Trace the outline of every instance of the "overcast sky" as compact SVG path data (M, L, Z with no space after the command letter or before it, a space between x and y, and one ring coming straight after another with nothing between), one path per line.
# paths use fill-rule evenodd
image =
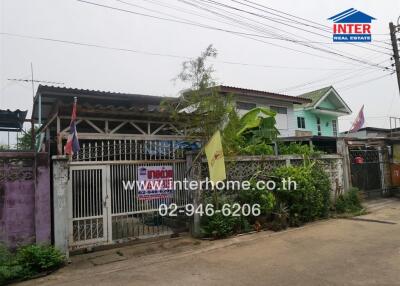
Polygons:
M267 91L281 91L290 95L297 95L315 89L330 85L334 86L353 111L352 116L342 117L339 122L341 131L347 130L361 106L365 104L366 126L388 127L390 116L400 116L400 99L395 76L376 67L286 41L271 39L266 37L294 38L299 41L310 41L315 46L370 63L378 63L382 67L391 65L388 25L390 21L396 22L400 14L400 0L324 1L317 0L301 1L271 1L251 0L257 3L325 25L332 26L327 18L352 7L376 18L372 25L373 42L354 45L332 42L330 33L288 21L283 18L230 1L217 1L223 4L236 7L262 16L257 16L220 6L206 8L230 17L235 13L235 24L230 20L176 0L116 0L92 1L100 4L140 13L249 34L254 36L241 35L158 19L83 3L75 0L1 0L0 32L106 46L139 51L139 53L106 49L4 35L0 35L0 109L32 109L32 92L30 83L8 81L9 78L30 78L30 62L33 63L35 79L65 83L65 87L70 87L132 93L173 96L185 86L175 84L170 80L176 76L185 57L196 57L211 43L218 49L218 57L214 65L218 82L223 84ZM287 25L299 27L322 35L310 34ZM262 25L263 31L254 31L249 25ZM204 6L201 1L186 0L190 3ZM265 18L277 19L287 24L283 25ZM140 52L159 54L163 56L145 54Z

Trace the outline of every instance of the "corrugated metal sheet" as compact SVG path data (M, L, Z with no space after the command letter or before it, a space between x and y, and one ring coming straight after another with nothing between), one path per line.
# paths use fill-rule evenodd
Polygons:
M0 131L13 131L18 132L22 130L23 126L27 113L27 111L22 111L18 109L14 111L8 110L0 110Z

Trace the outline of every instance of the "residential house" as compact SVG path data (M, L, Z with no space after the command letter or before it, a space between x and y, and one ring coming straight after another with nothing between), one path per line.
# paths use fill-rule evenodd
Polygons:
M341 116L348 115L352 113L351 109L349 107L332 86L329 86L324 88L302 94L298 97L310 99L312 101L295 106L295 112L297 127L296 135L331 136L338 137L339 124L338 119Z
M294 110L294 104L307 104L311 103L311 100L300 96L298 97L263 91L221 85L217 87L221 94L233 94L234 98L233 100L239 113L242 114L256 107L266 107L276 112L276 126L280 133L280 137L294 136L296 128L296 120Z

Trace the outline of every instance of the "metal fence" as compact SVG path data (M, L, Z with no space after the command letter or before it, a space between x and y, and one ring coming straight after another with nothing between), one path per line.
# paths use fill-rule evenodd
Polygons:
M165 235L186 230L189 224L183 217L170 218L166 219L160 216L158 212L160 204L170 204L174 203L181 208L192 201L192 194L180 188L179 183L170 197L147 200L139 200L138 195L138 169L147 166L171 166L173 171L173 181L184 181L186 169L186 160L172 160L154 161L146 160L144 161L108 162L98 162L98 164L86 164L86 162L78 162L72 163L70 168L71 176L70 180L72 211L70 230L71 246L75 248L82 246L102 244L160 235ZM131 182L130 188L123 183Z
M166 160L185 159L185 153L181 143L175 140L150 140L126 139L124 140L80 140L81 148L78 153L73 156L73 161L121 161L144 160Z

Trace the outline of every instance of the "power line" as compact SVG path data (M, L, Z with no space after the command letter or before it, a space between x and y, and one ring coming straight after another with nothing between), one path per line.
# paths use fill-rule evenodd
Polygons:
M217 28L204 25L201 25L179 20L160 17L132 11L111 6L96 3L88 1L82 0L76 0L76 1L100 7L133 14L147 17L179 23L184 24L201 27L203 28L207 28L215 30L227 32L243 36L258 41L267 43L271 45L304 53L308 52L301 51L272 43L253 38L250 36L261 37L263 36L246 33ZM364 62L356 59L339 54L338 53L330 52L332 54L340 56L349 59L369 65L376 67L376 65L369 63ZM378 67L383 69L387 69L387 67ZM310 55L316 56L314 53ZM322 48L318 50L323 50Z
M348 56L338 53L336 49L330 49L322 48L311 45L306 42L301 42L292 39L288 39L288 41L310 48L320 51L328 53L361 63L377 67L375 63L369 63L362 59L356 58L352 55ZM276 22L280 24L284 24L285 26L289 26L300 30L315 34L330 39L330 37L317 33L310 31L285 23L271 19L271 18L258 14L241 9L220 3L210 0L198 0L202 2L213 3L216 5L229 8L247 13L256 16ZM188 2L184 0L178 0L181 2L200 8L200 7L194 4ZM283 31L290 34L290 33L284 30L266 24L262 24L278 30ZM207 10L213 13L211 10L205 9ZM378 51L380 54L384 52ZM378 68L383 68L382 66ZM389 55L391 54L386 54Z
M246 2L251 3L260 7L278 12L298 19L318 25L326 28L325 32L330 32L330 27L326 25L307 19L288 13L269 7L268 6L253 2L249 0L245 0ZM364 46L360 46L353 43L346 43L357 47L372 50L374 50ZM385 49L389 49L388 48L377 45L371 44L373 46ZM268 12L262 9L256 8L254 6L254 9L257 9L265 12L268 13ZM239 2L236 0L230 0L233 2ZM378 35L387 35L385 34L375 34ZM241 5L245 5L247 4L243 4Z
M45 37L39 37L19 34L3 32L0 32L0 36L1 35L16 37L35 40L39 40L71 45L89 47L102 49L119 51L124 52L136 53L150 56L154 56L174 58L188 60L193 57L172 54L158 53L132 49L115 47L96 44L65 40ZM213 60L212 62L224 64L244 66L252 66L261 68L276 69L282 69L305 70L350 70L353 68L325 68L303 67L282 66L276 65L268 65L228 61Z
M253 15L259 17L287 26L307 32L313 34L321 36L330 39L331 37L318 33L291 25L288 24L284 22L277 21L269 17L260 14L245 10L232 6L224 4L211 0L199 0L201 1L210 3L214 3L216 5L223 6L232 9L236 10ZM243 3L236 0L230 0L233 2L238 3L245 6L252 7L253 9L257 9L269 14L271 14L271 12L266 11L262 9L246 4ZM363 46L359 46L353 43L345 43L355 46L381 53L383 51L379 51ZM371 45L384 49L389 50L391 50L386 47L371 44ZM317 28L318 29L325 32L329 33L329 30L325 29ZM320 26L329 27L324 25L320 24L319 23ZM256 4L260 6L267 7L260 4ZM247 2L253 3L255 2L248 1ZM310 26L315 28L315 26L310 25ZM273 14L276 15L278 14ZM292 16L295 17L297 16Z
M300 90L306 88L306 87L311 89L310 85L313 86L318 83L323 82L328 80L330 81L329 85L334 85L341 82L353 79L355 75L348 77L343 76L347 76L351 74L357 73L366 69L368 68L363 68L352 71L346 72L337 72L335 73L319 79L299 84L277 91L278 93L291 91L296 90ZM358 74L356 75L359 77L374 72L380 72L380 70L369 70L369 71ZM331 82L333 79L338 78L343 78L341 77L345 77L340 80ZM381 63L388 61L386 60ZM318 89L317 87L314 89Z
M374 81L379 80L386 77L393 75L395 73L391 72L393 73L383 75L383 76L372 78L352 84L340 87L337 88L340 89L343 91L349 90L350 89L355 88L360 86Z

